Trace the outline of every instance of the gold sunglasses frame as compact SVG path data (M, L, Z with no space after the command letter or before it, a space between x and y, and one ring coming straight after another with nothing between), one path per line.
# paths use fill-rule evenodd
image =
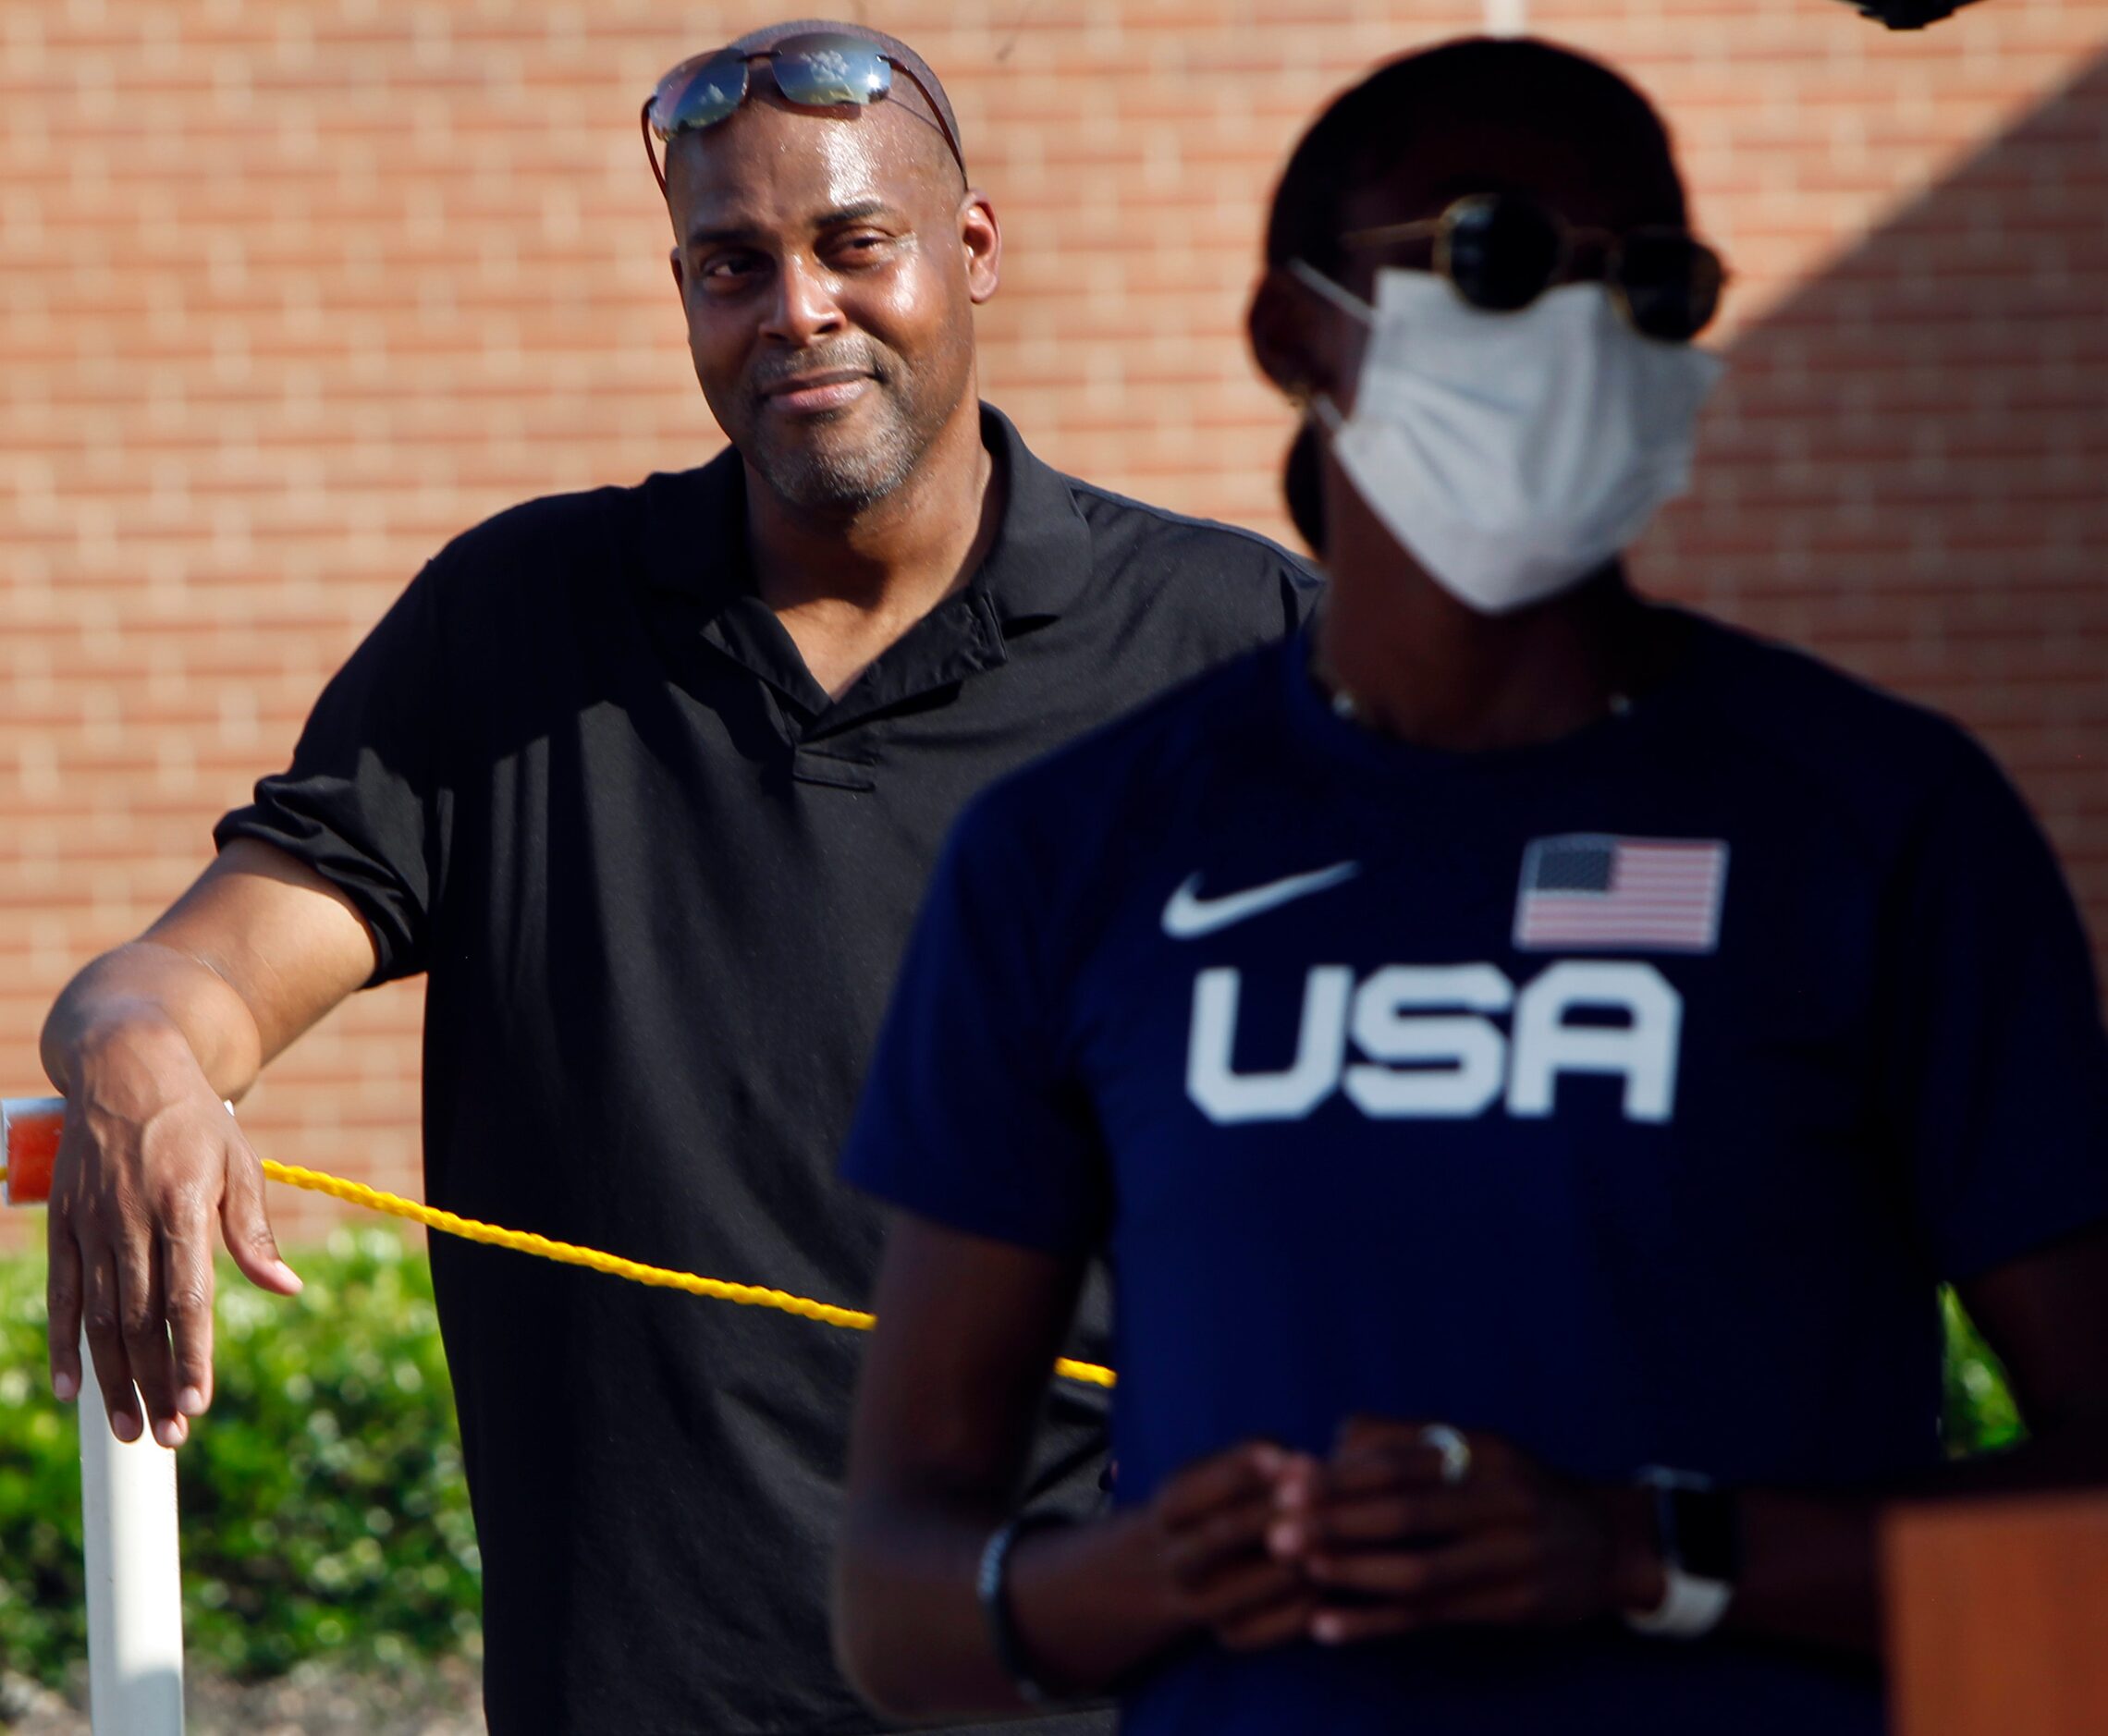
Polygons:
M1621 316L1640 335L1654 337L1637 324L1626 287L1616 271L1627 237L1673 236L1692 243L1698 256L1710 262L1715 274L1710 305L1704 319L1685 337L1656 340L1693 342L1717 316L1731 274L1717 250L1688 229L1671 226L1644 226L1624 232L1572 224L1557 210L1537 206L1552 225L1560 251L1544 283L1522 306L1526 307L1562 282L1561 275L1573 262L1578 241L1599 240L1605 243L1605 285L1612 292ZM1434 269L1468 305L1478 306L1463 294L1452 271L1452 239L1456 229L1469 215L1513 197L1485 193L1459 196L1437 216L1347 231L1339 239L1349 250L1432 236L1435 241Z

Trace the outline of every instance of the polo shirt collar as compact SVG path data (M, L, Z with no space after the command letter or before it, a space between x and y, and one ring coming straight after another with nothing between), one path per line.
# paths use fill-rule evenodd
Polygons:
M982 438L1008 479L1002 518L983 567L962 589L939 604L876 660L839 699L830 699L807 670L788 631L756 594L745 541L744 465L732 448L693 472L650 477L645 485L645 565L654 586L681 592L701 605L700 640L772 689L790 707L780 726L798 740L812 742L1007 662L1007 635L1029 631L1055 620L1082 593L1089 578L1090 535L1063 477L1032 456L1008 418L983 405Z
M1033 455L1007 415L986 404L982 405L982 440L1008 474L1008 492L1003 515L994 544L972 586L985 592L1001 625L1011 630L1056 620L1080 599L1090 579L1092 558L1091 535L1074 499L1069 479Z
M1084 593L1091 573L1091 538L1066 478L1032 454L1008 416L986 403L981 407L982 440L1008 477L1004 513L991 550L966 592L984 596L996 621L1010 630L1058 620ZM736 450L729 447L696 471L649 477L645 484L644 568L651 583L717 606L755 593L745 538L744 468Z

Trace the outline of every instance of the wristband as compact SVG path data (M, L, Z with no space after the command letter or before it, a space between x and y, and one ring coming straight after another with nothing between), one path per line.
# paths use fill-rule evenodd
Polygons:
M1709 1479L1690 1473L1654 1468L1642 1473L1638 1482L1652 1493L1656 1536L1665 1584L1662 1601L1649 1611L1624 1611L1623 1620L1630 1630L1645 1636L1689 1639L1700 1637L1716 1628L1727 1611L1740 1571L1739 1513L1734 1495L1716 1488Z
M1661 1602L1651 1611L1624 1611L1624 1619L1628 1630L1644 1636L1685 1639L1698 1638L1710 1632L1722 1620L1732 1599L1732 1586L1722 1582L1701 1580L1664 1562L1663 1569L1666 1589Z
M1011 1610L1008 1585L1008 1565L1016 1542L1030 1532L1063 1526L1072 1522L1060 1515L1042 1512L1015 1515L989 1537L982 1551L976 1575L976 1594L998 1663L1025 1705L1036 1707L1053 1704L1060 1697L1034 1676Z

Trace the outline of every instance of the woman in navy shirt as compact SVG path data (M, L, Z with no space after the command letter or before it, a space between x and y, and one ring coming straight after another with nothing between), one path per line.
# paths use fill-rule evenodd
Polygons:
M1690 226L1664 133L1642 97L1603 67L1542 43L1468 42L1395 61L1334 104L1301 144L1281 184L1250 330L1262 368L1311 411L1291 466L1291 505L1331 576L1315 627L1180 691L990 791L962 819L929 895L844 1166L897 1207L856 1427L837 1639L854 1679L887 1709L916 1718L1112 1693L1136 1731L1873 1735L1881 1730L1876 1522L1886 1498L2108 1477L2108 1051L2081 925L2046 843L1983 752L1955 726L1777 647L1631 593L1616 555L1687 476L1696 415L1719 365L1695 347L1722 275ZM1117 1490L1105 1515L1010 1514L1026 1440L1089 1262L1103 1253L1114 1278ZM1940 1282L1952 1281L2007 1365L2034 1439L1996 1463L1945 1465L1940 1436Z

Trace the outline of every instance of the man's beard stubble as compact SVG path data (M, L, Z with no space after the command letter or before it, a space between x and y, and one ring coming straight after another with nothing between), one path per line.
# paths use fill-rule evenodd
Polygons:
M808 350L757 365L747 384L750 439L739 443L744 458L780 499L802 509L832 515L853 513L890 495L910 478L950 410L921 405L917 387L925 385L896 357L867 339L847 339L822 351ZM840 429L848 411L813 418L788 439L766 437L766 395L771 386L794 376L849 369L872 377L877 424L867 435L852 438Z

